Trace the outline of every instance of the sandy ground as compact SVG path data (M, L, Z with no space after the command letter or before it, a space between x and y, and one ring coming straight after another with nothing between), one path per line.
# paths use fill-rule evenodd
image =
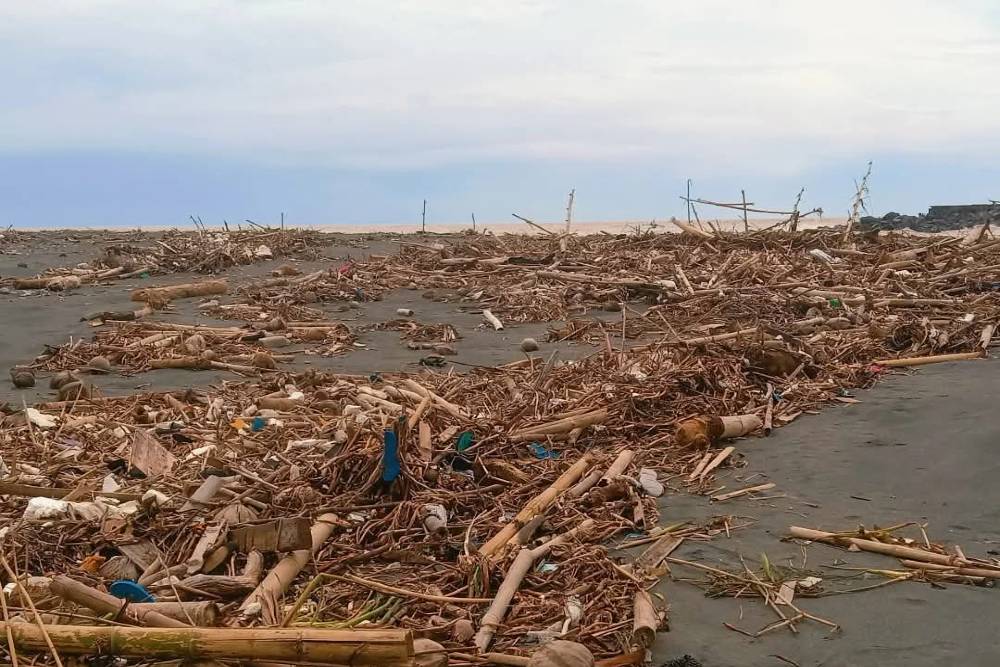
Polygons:
M825 567L835 563L895 569L895 559L814 545L805 549L780 541L790 524L835 530L912 521L928 522L928 534L936 541L960 544L971 556L1000 551L1000 459L995 454L1000 424L992 419L997 361L931 366L915 374L894 376L872 391L858 393L861 404L833 407L817 416L805 416L766 439L751 439L736 443L748 466L721 475L729 490L770 480L777 484L771 499L712 503L706 498L671 492L661 500L664 523L730 513L754 522L752 526L709 542L687 542L673 555L723 567L738 566L741 556L754 568L765 553L774 564L803 566L824 578L854 574ZM671 581L660 588L671 604L671 633L661 634L654 651L654 665L689 653L707 667L802 665L809 666L996 665L1000 657L995 628L996 590L954 584L943 588L907 582L855 594L800 600L804 609L841 624L842 632L831 636L823 626L802 623L798 636L782 629L755 641L723 627L723 621L753 632L776 619L758 600L710 599L691 583ZM188 276L177 275L80 289L68 294L0 294L0 370L29 361L47 345L93 333L80 316L87 312L130 308L129 288L184 281ZM461 311L460 304L431 302L418 291L401 290L358 310L339 311L336 303L325 305L331 319L342 319L352 326L394 319L396 307L411 307L422 322L452 322L465 337L457 343L459 363L493 365L519 358L518 344L525 335L543 340L546 324L514 325L499 333L482 327L480 316ZM416 368L422 352L408 350L392 331L364 335L365 347L336 358L304 357L296 366L360 373ZM99 235L78 234L76 240L56 240L18 255L0 255L0 275L34 275L48 266L73 264L95 257ZM128 393L137 388L178 388L209 383L232 375L187 371L158 371L134 377L109 376L99 381L106 394ZM332 246L324 250L324 261L300 264L304 270L353 256L391 251L394 246L380 240L363 249ZM0 399L16 403L52 399L43 378L34 390L15 392L5 377L0 382ZM277 262L236 269L228 274L234 282L270 271ZM180 302L170 320L216 322L196 315L192 302ZM563 345L563 357L590 353L590 346ZM675 564L674 578L700 578L700 573ZM860 576L850 587L868 586L883 579ZM543 355L554 348L543 344Z
M992 419L999 361L932 365L914 374L895 376L870 391L857 393L860 404L832 408L817 416L803 417L765 439L744 440L738 446L749 466L720 481L733 489L770 480L778 485L770 494L786 496L772 500L735 500L713 505L700 496L674 495L662 499L662 520L666 523L727 513L755 519L755 525L726 539L683 544L674 555L714 566L739 568L740 555L756 570L763 552L775 564L802 566L803 551L798 545L780 542L790 525L846 531L860 524L886 526L911 521L926 522L928 535L934 541L962 546L967 554L996 555L1000 552L1000 494L995 483L1000 476L1000 459L995 455L1000 423ZM755 600L708 599L693 585L674 581L661 587L672 605L671 632L661 637L656 654L671 658L690 653L708 667L788 665L773 655L781 655L804 667L948 665L983 666L1000 664L1000 644L996 639L997 590L955 584L939 589L927 584L904 582L864 592L799 601L803 609L841 624L843 632L832 636L819 624L801 625L798 637L782 630L753 641L722 626L723 621L754 632L777 618ZM807 567L821 577L854 574L825 567L838 562L853 567L899 569L896 559L815 544L806 548ZM848 588L858 588L885 581L879 576L858 577ZM673 568L676 577L701 578L698 572L679 565ZM746 484L738 481L760 473Z

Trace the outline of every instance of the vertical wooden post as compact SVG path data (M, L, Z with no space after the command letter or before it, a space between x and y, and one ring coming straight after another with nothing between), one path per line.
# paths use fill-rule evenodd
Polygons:
M422 218L422 233L426 233L426 206L427 202L425 198L423 201Z
M686 197L687 207L687 222L689 226L692 221L692 215L691 192L691 186L692 182L690 178L687 181L687 193Z
M474 234L476 231L476 220L474 212L471 214L472 222L472 227Z
M745 194L745 190L741 189L742 205L743 209L744 229L745 233L749 231L748 220L747 208L747 204Z

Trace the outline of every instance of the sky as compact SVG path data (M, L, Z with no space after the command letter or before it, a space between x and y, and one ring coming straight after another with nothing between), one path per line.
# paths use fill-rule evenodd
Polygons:
M1000 195L1000 3L991 0L911 1L657 0L510 0L499 2L436 0L172 0L168 4L113 0L0 2L0 226L185 226L191 214L211 223L248 219L318 225L420 222L422 200L428 199L428 222L508 221L512 212L543 221L561 218L569 190L576 189L575 218L583 220L641 220L683 215L686 179L696 197L736 201L742 188L757 205L787 209L804 186L803 208L822 207L828 216L846 216L857 180L872 159L870 211L918 212L933 203L981 202Z

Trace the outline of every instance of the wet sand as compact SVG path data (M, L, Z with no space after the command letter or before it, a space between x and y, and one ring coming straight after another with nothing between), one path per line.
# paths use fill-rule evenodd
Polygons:
M802 566L803 549L780 541L791 524L834 530L911 521L926 522L931 540L962 546L971 556L1000 552L1000 458L995 455L1000 423L992 419L997 361L934 365L914 374L893 376L870 392L857 392L861 404L831 407L818 416L804 416L768 437L736 442L748 465L719 475L728 490L772 480L777 485L767 499L713 503L704 497L671 492L661 499L663 523L730 513L754 521L752 526L706 542L685 542L674 556L720 567L738 567L741 555L755 570L764 552L773 564ZM707 667L787 665L777 655L805 666L917 665L932 664L995 665L1000 657L993 621L998 599L993 589L953 584L938 589L924 583L903 582L864 592L799 601L804 609L839 623L843 631L831 636L823 626L802 623L796 637L785 628L754 641L723 626L723 621L752 632L776 619L757 599L710 599L690 583L671 581L659 587L671 604L671 632L658 635L653 664L690 654ZM69 293L0 294L0 370L32 360L44 347L94 333L81 316L90 311L131 309L130 288L183 282L194 277L178 274L82 288ZM483 327L481 316L464 312L459 302L437 302L423 298L421 291L399 290L355 310L341 310L340 304L324 304L325 313L354 327L395 319L397 307L413 308L418 322L452 322L462 335L454 361L492 366L519 358L518 343L527 335L544 341L546 324L511 324L501 333ZM363 347L338 357L303 356L293 367L360 373L416 369L425 351L408 351L394 330L362 334ZM1 276L34 275L48 266L71 265L94 258L100 234L69 241L52 240L16 255L0 255ZM106 394L125 394L140 388L184 388L238 377L225 373L162 370L131 377L112 375L96 380ZM834 563L898 570L896 559L813 544L806 549L807 568L823 578L852 573L824 568ZM304 271L368 253L391 253L397 246L380 239L361 249L336 244L322 250L323 260L294 263ZM5 376L0 386L0 400L14 403L52 400L45 378L32 390L16 392ZM289 260L281 259L225 272L234 284L264 274ZM196 313L196 300L184 300L161 319L219 324ZM563 358L593 352L587 345L561 344ZM674 564L674 579L702 578L699 572ZM868 586L885 580L873 575L857 578L850 587ZM540 355L556 348L544 343Z

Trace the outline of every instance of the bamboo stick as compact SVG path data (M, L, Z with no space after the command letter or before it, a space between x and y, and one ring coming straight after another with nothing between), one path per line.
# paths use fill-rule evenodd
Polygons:
M510 439L514 442L519 442L538 439L548 435L567 433L577 428L582 428L601 423L608 418L608 409L602 408L585 414L572 416L551 422L522 429L511 434Z
M965 353L958 353L935 355L920 357L889 359L876 360L871 363L874 365L889 367L908 367L946 362L977 359L983 357L982 352L969 352Z
M719 418L722 422L723 426L723 431L720 438L731 438L742 437L762 427L762 420L756 414L744 414L746 415L722 416Z
M522 548L507 572L489 608L480 621L480 627L473 641L481 654L488 648L499 625L502 621L512 600L524 578L538 559L548 554L555 547L560 545L591 529L595 522L591 519L586 519L574 528L533 549Z
M111 655L142 658L178 659L226 658L259 661L300 662L336 665L364 665L409 666L413 664L413 641L409 630L332 630L308 628L143 628L123 626L81 626L51 625L44 628L59 651L74 655ZM46 645L41 630L24 623L4 623L4 627L11 630L16 646L21 650L36 652L44 650Z
M727 446L716 455L701 471L698 476L699 481L704 479L710 473L720 465L735 451L735 447L731 446Z
M480 548L480 553L485 556L495 558L506 544L511 540L521 527L537 515L543 513L560 495L577 481L591 465L594 457L588 452L569 468L546 489L527 503L511 522Z
M683 231L705 239L715 239L714 235L686 223L681 222L675 218L671 218L672 223Z
M758 485L744 488L727 493L712 496L711 500L718 502L727 500L760 491L770 490L777 485L774 483L765 483Z
M791 526L789 530L792 537L822 542L843 547L852 544L863 550L893 556L900 558L951 566L964 566L970 563L958 557L900 545L887 544L880 542L795 526Z
M461 408L438 395L412 379L403 379L402 384L422 398L429 396L438 405L454 416L461 419L465 419L466 415Z
M278 598L283 594L294 579L332 534L337 524L337 516L331 513L319 515L311 530L312 548L291 552L280 560L255 589L251 592L240 606L240 611L248 615L252 612L255 605L260 604L260 612L267 623L274 624L278 622Z
M624 473L628 466L634 458L636 452L627 449L621 451L606 472L602 473L599 468L594 470L582 479L567 492L567 496L571 498L577 498L582 496L600 481L605 480L610 480Z
M641 589L636 592L633 607L633 642L644 648L650 648L654 643L659 621L652 599L649 593Z
M219 618L221 613L219 605L212 601L162 601L164 602L140 603L131 603L129 608L140 613L149 612L154 612L169 618L183 622L186 628L188 625L188 620L193 621L195 626L202 627L212 627L218 625Z
M481 312L484 318L495 330L499 331L504 329L503 323L488 309L485 309Z
M912 569L959 574L967 576L1000 579L1000 570L994 570L985 568L967 567L951 566L933 563L923 562L907 559L900 559L901 564Z
M228 293L228 286L225 280L217 280L197 283L188 283L162 287L138 289L132 292L130 297L132 301L169 301L175 299Z
M50 589L52 593L66 600L74 602L100 614L110 614L117 619L139 625L171 628L188 627L189 624L167 616L154 609L147 608L139 608L111 595L92 588L66 576L60 575L52 578Z

